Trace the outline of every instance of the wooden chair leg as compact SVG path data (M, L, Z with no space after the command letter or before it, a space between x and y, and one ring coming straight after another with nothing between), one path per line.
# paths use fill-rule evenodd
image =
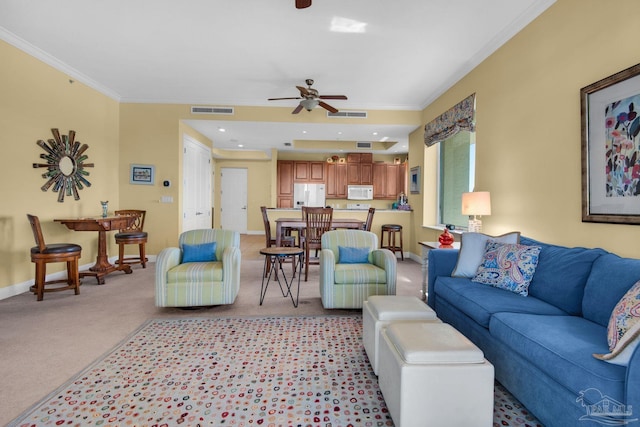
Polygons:
M67 262L67 270L68 284L73 287L75 295L80 295L80 284L78 264L79 261L77 257L72 260Z
M124 243L119 243L119 254L118 265L123 265L124 263L124 250L125 246Z
M46 274L46 264L41 261L36 261L35 288L35 292L37 297L37 301L42 301L43 299L44 290Z
M140 261L142 265L143 268L146 268L146 262L145 245L144 243L140 243L139 246L139 251Z
M305 282L307 281L308 277L309 258L309 247L307 246L305 246Z

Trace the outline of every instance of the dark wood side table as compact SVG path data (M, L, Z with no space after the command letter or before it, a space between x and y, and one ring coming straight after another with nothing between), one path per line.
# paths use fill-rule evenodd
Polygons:
M261 254L265 255L265 259L260 298L260 305L262 305L270 281L276 280L284 297L290 296L294 307L298 306L300 286L300 278L302 273L303 257L304 252L301 248L295 247L268 247L260 250ZM295 262L296 255L298 258L298 270L297 274L298 278L297 293L294 299L291 289L295 276L295 269L290 279L287 279L285 272L282 266L284 258L293 257ZM267 274L267 268L269 258L272 266ZM285 287L281 281L280 276L283 279ZM284 288L288 290L285 293Z
M136 217L126 216L114 216L110 217L97 217L66 219L54 219L54 221L64 224L68 228L75 231L98 231L98 253L96 259L96 263L87 271L83 271L79 273L80 277L92 276L96 277L98 284L105 284L104 276L115 271L124 271L127 275L132 273L131 267L127 264L121 265L114 265L109 262L108 258L106 240L106 232L109 231L128 228L134 221Z

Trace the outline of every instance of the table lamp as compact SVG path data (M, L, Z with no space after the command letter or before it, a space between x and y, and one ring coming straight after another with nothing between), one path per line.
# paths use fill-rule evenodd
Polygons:
M468 232L482 232L482 223L479 217L483 215L491 215L490 192L469 192L462 194L462 207L461 214L469 216Z

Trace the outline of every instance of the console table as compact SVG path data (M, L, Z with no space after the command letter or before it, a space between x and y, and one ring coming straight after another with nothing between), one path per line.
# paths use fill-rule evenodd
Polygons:
M460 242L455 242L449 247L441 247L440 243L436 241L423 241L418 243L421 245L422 271L422 282L421 297L423 301L427 301L427 282L428 260L428 252L432 249L460 249Z

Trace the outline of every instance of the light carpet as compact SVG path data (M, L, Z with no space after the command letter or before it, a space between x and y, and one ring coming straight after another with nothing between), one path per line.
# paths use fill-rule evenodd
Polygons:
M362 345L362 319L360 315L341 316L259 317L153 319L148 321L116 347L13 421L9 426L48 426L61 425L84 426L300 426L394 426ZM541 425L498 383L495 390L494 426L537 426Z

